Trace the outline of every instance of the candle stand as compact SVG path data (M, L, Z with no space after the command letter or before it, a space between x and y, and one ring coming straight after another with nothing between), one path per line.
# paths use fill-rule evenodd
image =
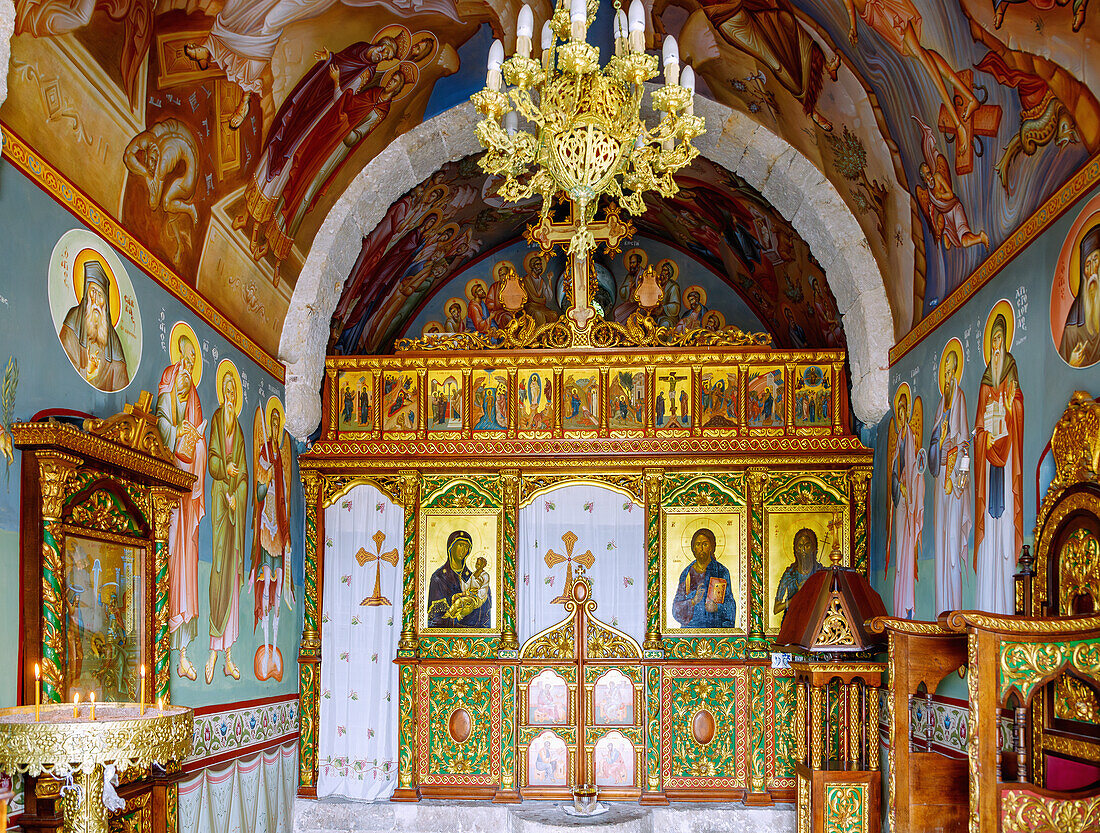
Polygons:
M161 709L146 706L144 716L138 703L105 703L96 705L96 718L92 721L90 705L82 704L75 719L72 704L50 704L41 706L40 721L35 723L33 705L0 710L0 771L55 778L60 784L65 833L108 833L108 810L103 801L104 767L113 765L120 776L129 771L146 771L154 764L162 766L181 763L190 752L193 744L193 712L185 707L166 706Z

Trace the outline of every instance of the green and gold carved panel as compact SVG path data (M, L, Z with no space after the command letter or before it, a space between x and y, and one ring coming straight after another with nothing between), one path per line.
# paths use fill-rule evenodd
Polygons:
M825 833L867 833L869 817L868 800L868 783L830 783L826 782L824 786L825 812Z
M709 667L665 668L661 702L663 721L661 737L662 775L665 789L728 788L744 788L747 784L750 731L748 668Z
M420 785L469 786L499 784L501 768L501 668L497 666L462 666L420 667L418 685L418 747L419 781Z

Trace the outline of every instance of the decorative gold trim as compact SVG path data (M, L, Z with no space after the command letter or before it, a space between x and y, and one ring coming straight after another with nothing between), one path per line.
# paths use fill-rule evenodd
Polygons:
M175 465L175 457L164 445L153 410L153 398L149 392L142 390L136 403L125 403L123 412L104 419L86 418L83 427L85 432L144 453L149 456Z
M1042 737L1042 745L1045 750L1088 761L1100 762L1100 743L1093 743L1079 739L1044 733Z
M1086 798L1059 798L1041 795L1025 788L1021 789L1006 788L1001 791L1001 810L1000 829L1007 833L1022 833L1039 830L1063 833L1089 833L1100 828L1100 795Z
M975 611L961 610L950 613L946 620L948 628L956 632L963 632L969 628L994 631L1011 636L1032 636L1045 639L1055 635L1090 637L1100 630L1100 615L1079 616L1060 619L1002 616Z
M834 594L822 620L815 644L815 648L839 645L855 645L855 640L839 595Z

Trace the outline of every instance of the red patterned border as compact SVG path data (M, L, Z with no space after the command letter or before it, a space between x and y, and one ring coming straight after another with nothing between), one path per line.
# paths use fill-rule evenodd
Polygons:
M209 301L148 250L110 214L57 171L5 124L0 122L3 133L3 157L61 205L126 255L129 260L199 316L280 383L285 383L285 367L243 333Z
M749 692L749 668L698 667L690 668L678 667L674 670L666 668L662 680L661 708L662 714L661 741L661 768L662 780L666 788L744 788L747 784L748 758L752 732L748 706ZM688 679L711 679L724 677L736 679L735 723L739 727L744 727L745 731L739 732L736 745L736 775L732 777L672 777L671 772L671 761L673 742L670 709L672 681Z
M894 365L963 305L1031 243L1100 181L1100 152L1084 165L1036 211L1021 224L1012 235L997 248L970 276L896 344L889 352L890 366Z
M501 698L502 694L501 667L493 665L471 666L422 666L418 668L417 740L418 752L418 781L421 785L466 786L496 785L500 782L501 762ZM428 773L427 768L429 745L428 733L429 719L429 680L434 677L455 677L464 678L476 676L491 677L490 734L490 774L446 775Z

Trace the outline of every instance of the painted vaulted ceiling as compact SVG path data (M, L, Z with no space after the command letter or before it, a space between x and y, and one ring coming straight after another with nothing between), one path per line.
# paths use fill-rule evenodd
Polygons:
M276 353L280 329L302 262L325 216L352 178L399 134L465 100L483 83L484 57L494 35L513 46L519 0L16 0L17 34L13 41L9 97L0 121L121 223L134 238L271 353ZM1094 56L1100 22L1086 0L646 0L656 49L665 33L678 37L682 58L696 67L700 93L744 112L791 143L829 178L859 221L884 276L897 338L909 331L1100 147L1099 63ZM795 240L791 258L750 270L751 253L775 247L763 226L746 220L763 201L723 171L697 166L682 200L652 205L639 228L719 274L781 342L789 337L788 308L809 343L823 343L830 324L814 325L806 302L786 293L814 296L813 265ZM491 205L456 237L469 232L469 251L449 253L416 300L410 293L382 328L352 349L379 348L476 255L514 241L530 209ZM377 287L369 274L348 276L359 297L389 297L398 266L382 257ZM469 164L448 173L456 189L486 190ZM343 300L334 323L334 345L357 323ZM382 254L411 245L407 234L384 242ZM550 3L534 3L536 20L547 18ZM720 199L697 201L705 189L718 189ZM610 27L606 9L596 25Z

